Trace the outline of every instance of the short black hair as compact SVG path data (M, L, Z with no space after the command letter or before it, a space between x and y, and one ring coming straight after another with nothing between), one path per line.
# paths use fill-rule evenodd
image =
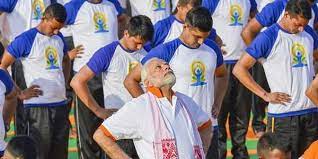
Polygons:
M37 159L39 156L39 152L35 142L31 137L27 136L15 136L17 137L13 137L9 142L6 148L6 152L7 150L14 158L33 159Z
M5 48L4 50L4 47L0 41L0 60L3 55L4 53Z
M45 9L44 13L44 17L48 19L51 19L52 18L61 23L64 23L67 17L67 15L66 10L64 6L58 3L55 3L50 5Z
M196 7L194 8L193 8L188 12L186 16L185 23L190 25L193 27L197 28L201 31L203 32L207 32L211 31L213 23L212 18L209 11L206 8L202 7Z
M285 153L287 153L291 151L291 147L290 143L283 142L281 139L282 137L279 135L275 133L267 132L259 138L259 140L257 144L257 152L259 156L262 156L266 154L271 151L275 150L276 149L281 151Z
M312 13L311 6L308 2L307 0L289 0L287 3L285 10L293 16L299 15L302 16L308 20L310 20L312 17Z
M139 15L131 18L128 23L128 27L127 29L130 36L140 36L144 41L148 41L152 40L154 32L154 28L152 23L150 19L150 18L146 17L148 16L143 15Z

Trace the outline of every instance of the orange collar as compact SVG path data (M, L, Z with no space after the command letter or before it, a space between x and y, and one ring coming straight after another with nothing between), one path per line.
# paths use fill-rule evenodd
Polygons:
M148 87L147 90L157 97L159 98L163 98L164 97L160 89L156 87L152 86L150 87ZM173 92L173 95L175 95L175 92Z

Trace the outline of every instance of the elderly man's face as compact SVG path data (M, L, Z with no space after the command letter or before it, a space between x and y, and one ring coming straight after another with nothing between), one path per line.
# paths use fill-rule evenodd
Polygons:
M152 61L151 62L148 67L148 75L147 79L148 79L150 83L156 87L160 88L164 86L168 85L172 87L175 84L176 78L173 72L170 67L166 62L162 60L157 59Z

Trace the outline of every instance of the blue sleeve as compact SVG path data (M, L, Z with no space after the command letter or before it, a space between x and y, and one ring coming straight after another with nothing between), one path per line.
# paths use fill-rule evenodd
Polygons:
M10 44L7 48L7 50L13 57L17 59L23 57L27 57L29 54L31 50L35 37L37 33L37 30L33 28L34 29L28 30L30 31L25 32L20 35L13 41Z
M151 42L147 42L144 46L144 48L143 46L144 50L146 50L148 53L152 48L152 43Z
M61 39L63 42L64 46L63 47L63 51L64 55L67 55L68 50L67 45L65 41L64 36L63 37L62 33L59 32L58 35Z
M203 0L202 2L202 6L208 9L211 14L212 16L214 12L217 7L218 4L220 0Z
M216 30L213 28L212 28L208 37L206 38L211 40L214 41L215 41L217 36Z
M314 23L315 25L318 21L318 9L317 5L313 5L312 8L314 13L315 14L311 16L314 16Z
M224 62L222 52L218 45L214 42L210 40L205 40L204 44L208 45L209 47L213 49L217 56L217 63L216 67L217 67L221 66Z
M279 18L283 12L285 7L285 3L284 5L283 1L278 0L276 1L275 1L266 5L262 10L261 12L256 15L256 19L262 26L267 27L268 27L277 22Z
M18 0L0 0L0 12L4 12L11 13L14 9Z
M141 63L144 64L149 60L155 57L163 60L169 63L174 54L176 50L180 45L181 43L179 39L176 39L172 41L164 44L162 44L153 49L142 59Z
M118 0L108 0L112 3L113 3L118 13L118 15L120 15L124 13L124 10L120 4Z
M152 48L153 48L163 43L169 32L171 28L172 24L174 20L174 18L175 17L171 16L158 22L154 25L154 35L152 41Z
M255 59L257 60L261 58L267 58L270 53L275 42L277 38L278 32L277 28L275 27L271 27L269 28L263 32L260 33L246 49L246 52L250 55Z
M12 80L9 74L5 71L1 69L0 70L0 81L2 81L2 82L5 86L6 88L5 95L9 94L13 89L14 85Z
M65 23L67 25L71 25L75 23L75 20L77 16L79 10L86 0L73 0L65 4L65 8L67 13L67 17Z
M314 49L315 51L318 47L318 36L316 32L309 26L308 25L305 27L305 31L311 35L314 41Z
M114 42L106 46L101 48L97 51L94 54L87 64L88 67L93 71L95 75L97 75L103 72L106 72L110 64L111 60L113 56L117 46L118 46L118 42Z
M257 4L255 0L250 0L251 8L250 7L250 12L254 12L257 11Z

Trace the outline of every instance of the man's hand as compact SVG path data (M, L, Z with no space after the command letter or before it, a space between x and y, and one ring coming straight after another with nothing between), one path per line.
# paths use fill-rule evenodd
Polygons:
M285 93L278 92L274 92L272 93L265 93L264 97L263 99L267 102L274 104L279 104L286 105L287 102L288 104L291 100L290 95L289 95Z
M218 116L221 108L221 105L214 104L212 108L212 117L216 119L217 119Z
M18 98L21 100L25 100L35 97L40 97L38 96L43 95L43 92L38 85L32 85L32 86L22 91L18 94Z
M75 47L75 48L68 52L68 57L69 55L70 60L74 60L76 58L81 58L81 56L79 56L85 52L83 52L84 48L83 45L79 45Z
M105 119L109 117L114 113L119 110L117 109L107 109L100 107L95 111L95 115L100 118L104 120Z

